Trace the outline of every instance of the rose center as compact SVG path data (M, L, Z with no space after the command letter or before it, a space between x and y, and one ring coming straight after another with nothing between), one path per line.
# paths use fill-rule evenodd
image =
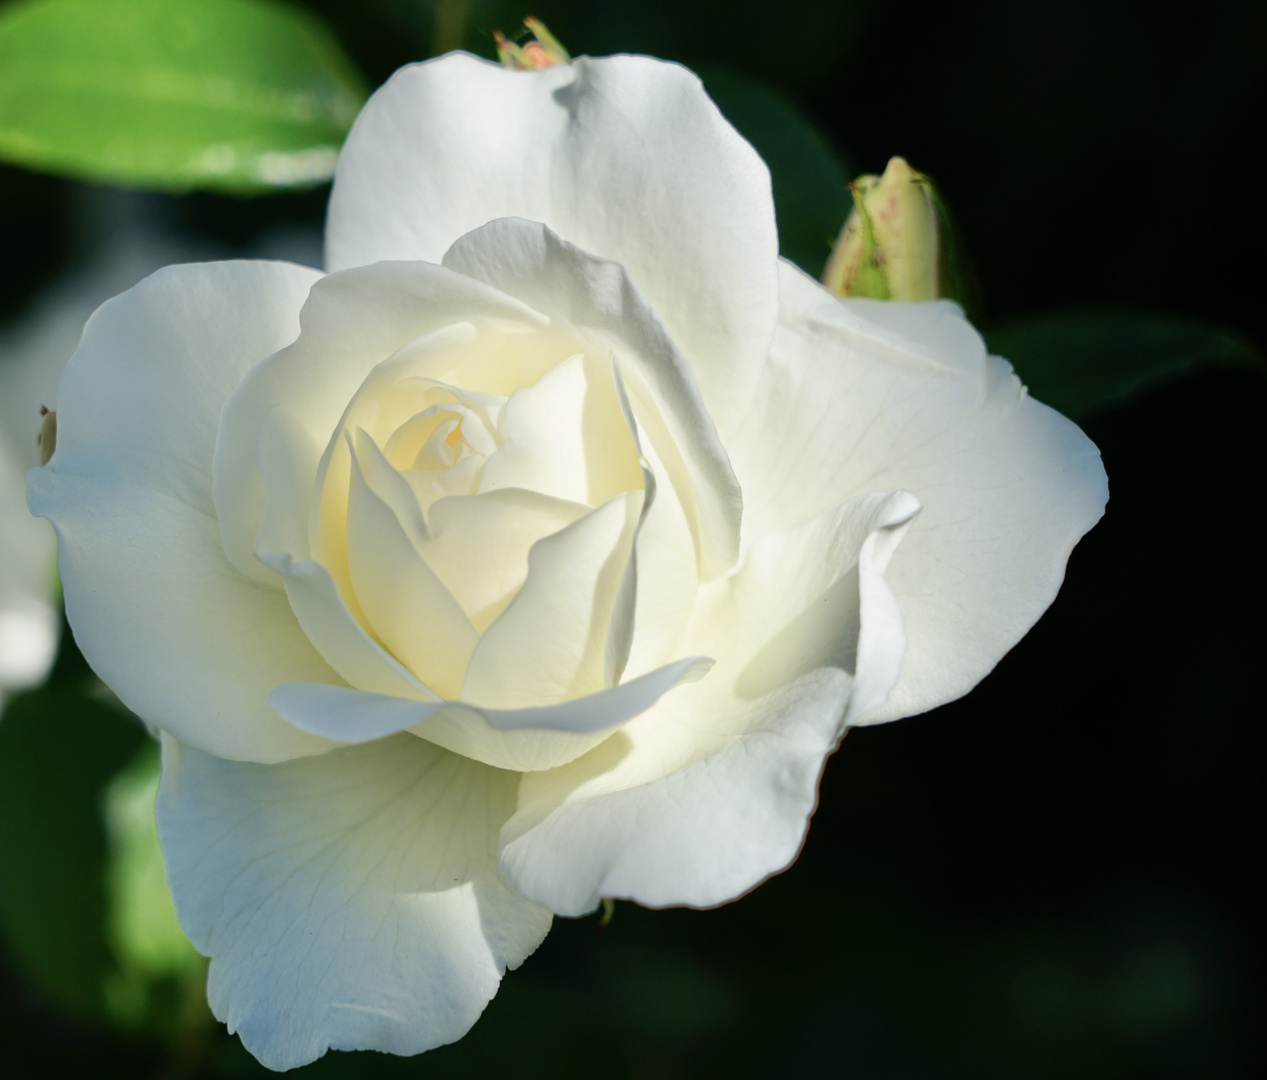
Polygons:
M564 564L595 594L583 605L594 625L568 648L583 658L603 654L643 501L644 477L610 357L591 356L580 343L558 332L513 336L453 331L402 350L373 370L346 411L319 481L320 523L315 554L330 572L349 610L366 632L438 695L455 700L464 693L466 669L484 636L519 596L530 576L530 555L539 543L542 575ZM603 686L587 676L558 690L566 698ZM542 579L536 591L552 597L559 590ZM533 592L523 605L543 603ZM522 631L504 632L521 644ZM502 647L493 641L479 655Z

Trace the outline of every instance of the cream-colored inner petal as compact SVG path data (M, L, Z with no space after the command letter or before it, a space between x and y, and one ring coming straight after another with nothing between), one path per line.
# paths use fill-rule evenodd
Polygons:
M564 360L534 385L516 391L507 402L505 416L505 438L497 453L490 457L480 482L481 492L506 487L520 487L596 507L616 494L640 488L643 483L636 450L614 386L610 367L579 353Z
M511 604L484 634L471 659L463 687L463 699L483 707L507 709L549 705L603 690L607 639L621 581L631 554L633 539L644 497L641 491L622 493L559 532L538 542L530 551L528 579Z
M374 636L440 697L452 699L460 694L462 676L480 636L465 611L418 552L389 506L372 491L354 460L349 506L348 543L350 574L355 592Z
M463 497L447 497L432 504L429 515L429 535L420 542L419 551L463 607L478 630L483 633L521 589L528 574L529 554L534 544L554 534L591 512L590 507L521 488L509 488Z
M315 455L280 409L260 436L260 470L268 490L258 555L280 575L313 642L354 689L401 699L404 719L426 702L427 717L406 725L415 734L500 768L547 769L586 752L682 678L674 648L698 582L693 539L675 483L658 510L656 471L673 474L673 466L645 457L615 360L587 353L585 343L556 328L517 328L470 320L416 339L373 368L352 399L323 454L310 489L303 488L293 463ZM660 580L653 568L666 555L670 571ZM652 571L640 577L637 562L650 559ZM337 708L323 724L339 724ZM687 594L674 604L667 591Z

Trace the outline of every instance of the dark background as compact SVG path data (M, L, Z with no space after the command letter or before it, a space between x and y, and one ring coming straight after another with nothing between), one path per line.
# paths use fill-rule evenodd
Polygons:
M1251 868L1262 861L1262 614L1267 608L1263 536L1252 515L1262 491L1265 382L1256 372L1211 370L1093 418L1084 426L1102 450L1112 491L1107 516L1074 553L1063 592L1045 618L970 697L923 717L852 733L825 769L818 812L798 863L739 902L714 912L648 911L620 903L610 925L560 919L539 952L507 980L483 1019L461 1043L411 1060L336 1054L308 1070L314 1076L549 1077L843 1076L865 1078L1236 1078L1263 1075L1263 901ZM1205 318L1267 348L1262 266L1267 239L1259 156L1267 124L1267 6L1254 0L1136 3L1119 0L863 0L824 2L554 0L532 6L574 53L642 51L705 68L728 67L781 92L817 126L854 171L878 172L895 152L936 178L959 223L979 280L983 325L1053 308L1122 307ZM8 1076L249 1076L263 1073L222 1031L192 1054L74 1023L39 1001L0 957L0 1056ZM0 313L6 318L84 251L74 221L74 184L3 167L0 183ZM313 0L373 84L432 49L431 10L418 0ZM245 202L199 194L164 203L187 230L240 244L276 220L321 222L326 191ZM490 28L514 29L526 9L499 2L474 5L465 46L491 56Z

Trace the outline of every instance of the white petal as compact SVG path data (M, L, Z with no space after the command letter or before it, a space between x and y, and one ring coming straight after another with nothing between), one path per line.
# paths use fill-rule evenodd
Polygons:
M438 259L458 237L497 218L514 216L541 222L583 249L624 264L694 366L708 406L725 436L750 399L775 321L777 242L768 170L753 149L724 121L695 76L679 66L634 56L588 59L534 73L512 72L460 53L403 69L372 97L351 131L339 161L327 226L327 264L332 270L387 259Z
M491 223L457 240L444 257L445 264L505 291L591 340L594 355L616 357L636 416L646 440L657 453L693 528L702 578L708 580L730 569L738 556L742 495L724 448L698 388L693 370L621 265L600 259L566 242L541 225L518 219L505 219Z
M919 506L908 494L898 493L865 496L787 533L755 543L737 573L702 590L687 645L719 658L708 678L669 694L586 756L551 772L524 775L517 813L502 830L502 866L518 890L562 915L592 910L602 896L627 897L648 905L713 905L735 897L794 859L815 804L818 773L851 717L882 702L898 674L903 645L901 621L881 573Z
M534 545L529 556L529 571L524 586L502 615L485 631L471 659L462 694L463 700L484 708L512 709L553 704L603 690L607 642L618 592L630 554L644 494L640 491L619 495L566 528Z
M300 307L316 272L280 263L223 263L176 266L159 272L97 310L64 374L58 395L58 449L51 464L30 474L30 505L57 527L67 610L79 644L90 663L131 709L193 744L226 757L273 761L321 750L326 744L291 730L266 704L270 688L295 678L323 680L334 675L306 641L280 595L270 595L241 579L222 555L212 499L210 469L220 408L247 369L294 337Z
M394 468L373 438L359 427L350 437L356 471L374 494L388 506L411 543L416 547L428 541L430 531L425 515L407 478Z
M284 551L299 559L309 556L309 518L313 479L311 468L320 453L305 425L286 407L276 407L265 416L258 435L258 454L259 474L264 490L259 529L254 540L254 552L263 554ZM261 584L280 588L280 584L271 574ZM254 568L258 572L262 568L256 563Z
M532 386L518 390L507 402L504 417L506 441L486 462L480 483L480 492L509 487L522 488L569 501L597 506L616 494L643 486L636 452L623 420L612 384L609 364L577 355L563 361Z
M367 484L354 455L347 530L348 556L352 584L369 624L377 637L404 666L441 697L456 698L461 692L462 680L480 635L462 607L419 554L393 510Z
M633 635L625 668L625 676L630 677L654 669L676 655L695 603L699 574L690 526L672 483L655 483L655 497L646 509L635 542L633 564L637 574L634 614L632 622ZM666 471L653 446L646 440L641 443L651 477L664 476Z
M432 504L428 514L428 535L418 543L425 560L468 611L478 630L484 631L504 610L527 578L530 548L538 541L557 532L591 512L591 507L516 488L506 488L475 495L447 497Z
M406 731L485 764L520 772L552 769L581 756L608 737L613 730L649 708L673 687L702 678L713 665L707 658L689 657L616 687L556 705L514 710L482 709L456 702L421 702L321 684L307 683L288 684L275 690L270 699L279 713L302 730L343 742L362 743Z
M273 579L253 558L265 495L258 464L258 436L268 414L280 406L306 428L313 453L346 451L341 439L333 439L344 413L373 369L409 343L433 333L460 333L462 320L478 317L524 326L539 326L544 320L524 306L467 277L428 263L378 265L326 276L312 286L294 330L270 352L293 340L294 344L259 363L244 380L238 372L236 392L215 404L225 407L217 441L213 430L215 502L226 552L241 572L269 584ZM319 462L309 459L302 471L315 479ZM348 461L342 460L344 472L334 479L346 486ZM370 426L354 417L351 426ZM445 339L433 346L443 353Z
M516 896L499 872L494 852L497 830L512 808L517 777L453 755L420 739L404 736L303 761L267 766L227 762L166 740L158 816L169 879L181 923L197 947L212 958L207 995L213 1011L263 1064L277 1070L308 1064L330 1049L366 1049L410 1055L456 1040L468 1030L496 991L502 972L518 966L538 945L550 926L550 913Z
M330 744L302 733L285 723L268 705L268 694L279 684L291 681L337 681L337 677L314 649L298 626L284 595L243 579L224 557L215 520L172 497L120 483L65 475L46 467L30 473L30 502L35 511L53 519L59 538L59 559L69 620L79 646L95 670L133 712L187 742L225 758L272 762L324 751Z
M103 229L94 239L94 254L42 291L17 319L0 329L0 441L8 443L15 462L22 472L41 463L36 438L40 426L39 407L55 408L59 377L79 343L86 321L101 304L122 293L161 267L209 258L209 245L184 236L167 236L144 205L145 195L101 189L88 197L94 213L94 227Z
M1070 550L1102 514L1108 488L1097 450L1074 424L1030 398L1006 364L987 355L980 338L952 303L843 302L788 264L783 264L783 316L758 404L730 449L745 492L745 536L750 538L793 525L862 490L901 488L914 493L924 508L886 575L901 608L909 644L901 677L885 706L870 714L865 723L881 722L931 709L968 692L1031 627L1057 594Z
M81 344L68 364L58 392L58 445L53 468L62 473L121 481L178 498L205 513L213 513L210 471L222 407L249 371L265 357L292 341L299 329L298 315L318 272L284 263L227 262L173 266L160 271L99 308L87 324ZM248 450L254 459L255 440Z
M437 696L367 633L350 610L330 573L320 564L312 560L296 560L284 552L261 556L261 562L281 578L293 613L308 640L338 675L349 684L371 692L397 695L419 700L432 700ZM314 681L338 682L333 678Z

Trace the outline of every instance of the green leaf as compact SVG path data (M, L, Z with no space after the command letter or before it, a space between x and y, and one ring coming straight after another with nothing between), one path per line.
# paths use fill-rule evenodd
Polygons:
M780 242L780 253L817 279L852 205L846 185L848 178L845 166L822 135L804 119L793 105L776 93L723 70L705 74L705 88L726 117L754 147L770 167Z
M330 33L309 13L271 0L23 0L0 10L0 157L27 167L89 180L176 191L204 188L245 195L310 186L329 180L343 138L367 96L361 79Z
M1073 418L1082 419L1122 404L1146 390L1180 378L1199 369L1214 365L1263 366L1263 359L1252 347L1227 331L1197 321L1140 313L1060 313L1021 320L1000 327L986 334L990 351L1010 360L1034 397Z
M139 724L110 707L85 698L82 694L51 686L13 700L0 722L0 924L6 952L49 1003L85 1020L106 1017L105 987L116 965L106 935L107 899L103 876L107 855L107 838L100 811L103 792L112 775L132 757L146 737Z

